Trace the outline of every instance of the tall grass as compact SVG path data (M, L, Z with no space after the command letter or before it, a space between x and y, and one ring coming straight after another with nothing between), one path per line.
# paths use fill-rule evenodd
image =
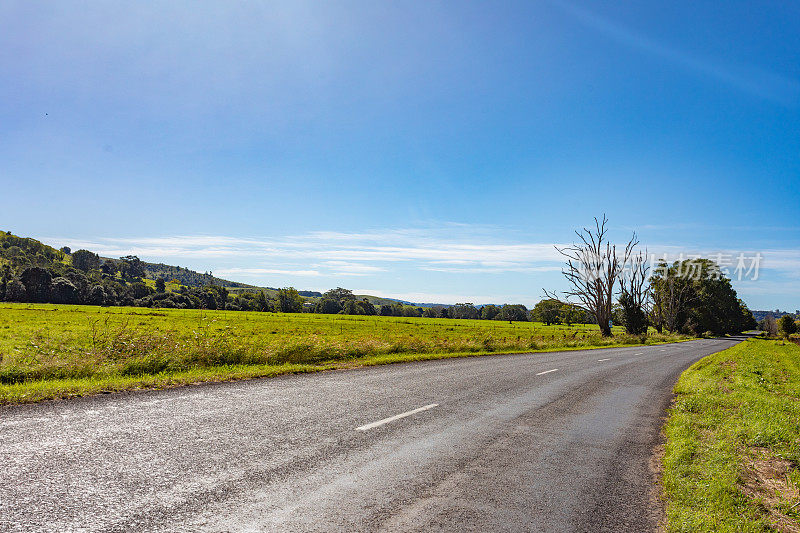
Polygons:
M136 308L109 308L44 305L0 304L0 385L20 384L38 381L127 376L163 375L224 366L271 365L323 365L381 356L417 354L468 354L536 351L572 348L638 344L671 341L677 338L653 333L645 337L629 336L619 332L612 338L601 338L597 326L544 326L540 324L484 321L323 315L298 315L213 311L155 310Z

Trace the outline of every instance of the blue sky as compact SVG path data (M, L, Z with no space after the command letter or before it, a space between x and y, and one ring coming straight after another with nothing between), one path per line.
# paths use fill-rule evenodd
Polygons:
M751 308L800 309L800 7L793 3L643 2L302 2L57 2L6 1L0 4L0 182L5 197L0 210L0 228L56 244L85 245L110 256L133 252L148 260L169 262L251 283L322 290L341 285L361 291L419 301L536 302L547 288L564 288L552 244L570 242L573 230L606 212L617 240L636 230L650 252L763 255L758 280L734 283Z

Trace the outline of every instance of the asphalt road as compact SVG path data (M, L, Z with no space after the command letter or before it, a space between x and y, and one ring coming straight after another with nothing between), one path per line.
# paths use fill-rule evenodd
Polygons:
M443 360L159 391L121 394L0 409L0 531L616 531L646 531L655 529L659 515L650 463L672 386L682 370L702 357L737 343L721 338L657 346Z

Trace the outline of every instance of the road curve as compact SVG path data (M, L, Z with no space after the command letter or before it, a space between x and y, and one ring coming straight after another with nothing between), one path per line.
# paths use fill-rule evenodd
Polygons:
M649 464L672 386L682 370L702 357L736 344L737 339L714 339L655 346L442 360L148 392L128 393L0 409L0 531L642 531L655 530L659 516Z

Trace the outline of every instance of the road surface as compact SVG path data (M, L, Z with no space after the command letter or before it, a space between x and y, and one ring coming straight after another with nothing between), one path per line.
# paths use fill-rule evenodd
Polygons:
M656 346L443 360L147 392L127 393L0 409L0 531L637 531L654 530L659 517L650 462L672 386L682 370L702 357L735 344L737 339L712 339Z

